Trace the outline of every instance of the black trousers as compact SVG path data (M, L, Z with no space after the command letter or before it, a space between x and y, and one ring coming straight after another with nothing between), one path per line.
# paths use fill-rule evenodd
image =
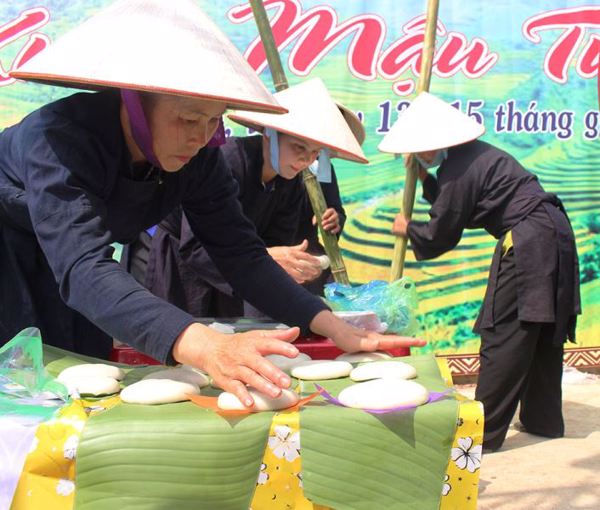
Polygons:
M516 274L513 252L511 248L501 261L494 298L494 309L495 327L481 330L480 369L478 384L476 390L476 400L483 402L485 417L483 448L497 450L503 443L510 423L520 402L520 421L528 432L547 437L561 437L565 434L562 413L562 393L561 388L563 353L563 346L552 344L554 324L523 322L518 320Z

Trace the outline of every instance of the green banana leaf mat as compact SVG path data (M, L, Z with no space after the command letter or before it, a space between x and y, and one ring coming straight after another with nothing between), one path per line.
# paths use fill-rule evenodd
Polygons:
M247 510L250 506L267 441L273 413L260 413L226 418L187 402L157 406L118 405L89 419L83 432L77 453L75 510L105 510L109 508L125 508L135 510L189 509L200 510ZM407 412L378 415L327 404L319 398L300 410L303 481L304 494L313 502L340 510L437 509L456 425L459 403L451 397ZM432 356L413 356L402 360L415 366L419 375L417 380L433 392L447 390ZM48 372L54 376L66 367L84 362L105 362L45 346L44 357ZM157 367L130 367L120 364L127 372L126 385L138 380ZM347 379L316 382L335 395L353 382ZM303 393L315 391L313 382L301 382Z
M75 510L105 510L109 509L148 510L168 509L187 510L247 510L250 506L267 440L273 413L258 413L236 418L224 418L211 411L202 409L189 402L155 406L121 404L99 414L90 417L83 432L77 453ZM48 372L55 376L64 368L84 362L107 363L123 367L127 374L123 385L133 384L158 367L133 367L77 355L52 347L45 346L44 358ZM210 388L202 392L210 394Z
M329 405L320 407L308 406L303 409L300 416L303 480L304 495L314 502L340 510L387 510L404 509L433 510L438 508L458 415L458 402L450 396L446 399L411 410L387 414L371 414L359 410ZM424 385L431 391L447 390L433 356L413 356L399 359L414 366L418 374L416 381ZM347 379L316 381L334 396L353 382ZM303 382L303 391L312 391L311 383Z

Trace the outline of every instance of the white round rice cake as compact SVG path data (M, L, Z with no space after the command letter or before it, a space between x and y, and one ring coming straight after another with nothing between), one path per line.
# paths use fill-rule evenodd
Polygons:
M63 377L67 379L74 377L84 376L85 377L109 377L114 379L121 380L125 378L125 373L121 368L106 364L99 363L97 364L81 364L72 366L65 369L60 372L59 377Z
M263 411L274 411L288 408L294 406L299 401L299 397L297 393L287 389L282 389L280 397L272 398L259 392L255 389L249 388L249 392L254 401L254 405L250 408L245 407L239 399L233 394L228 392L224 392L220 394L217 401L217 405L220 409L227 410L240 410Z
M371 362L391 359L390 355L384 352L378 351L374 351L370 352L364 352L344 353L338 356L335 360L343 361L347 361L351 363L356 363Z
M339 378L348 376L352 370L352 365L346 361L313 360L296 365L292 368L291 375L299 379L308 380L322 380Z
M201 394L198 386L190 383L168 379L144 379L133 384L122 390L121 395L122 402L133 404L162 404L178 402L188 400L188 394Z
M299 352L296 358L289 358L285 356L276 354L272 354L263 356L272 363L278 368L283 371L289 373L293 367L301 363L313 360L307 354Z
M118 381L112 377L98 376L91 376L71 375L66 377L61 373L57 378L58 381L65 385L70 395L89 396L97 396L114 394L120 392L120 386Z
M402 406L418 406L427 402L429 398L429 392L424 386L418 383L401 379L378 379L355 384L346 388L340 392L338 399L342 404L348 407L375 410L384 410L391 409Z
M166 379L183 382L198 386L200 388L210 385L210 380L208 376L198 371L196 371L190 368L178 367L177 368L165 369L153 372L145 376L142 380L155 379Z
M411 379L417 377L417 372L414 367L406 363L398 361L376 361L361 365L351 371L350 378L357 382L375 379L389 378L398 379Z

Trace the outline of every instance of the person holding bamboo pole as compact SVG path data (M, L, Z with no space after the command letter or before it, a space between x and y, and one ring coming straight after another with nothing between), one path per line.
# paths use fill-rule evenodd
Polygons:
M299 351L291 344L299 333L298 327L282 331L256 331L228 336L201 325L192 315L151 294L116 263L112 243L130 243L142 230L160 222L174 208L182 204L195 234L201 238L222 271L245 288L246 294L267 294L255 282L262 282L268 289L270 311L291 323L330 337L344 350L376 350L423 343L413 339L372 334L353 329L335 317L323 302L299 286L269 257L252 224L242 214L232 176L219 170L223 166L218 148L209 146L219 129L221 118L227 108L258 110L271 113L287 111L271 95L237 49L193 1L119 0L52 44L10 74L14 78L96 91L74 94L39 108L0 135L0 345L28 326L39 327L45 343L84 354L107 358L115 337L167 364L184 363L206 370L222 388L235 394L247 406L254 404L247 390L248 383L269 396L278 396L291 382L288 376L263 357L273 352L294 358Z
M536 176L524 169L511 155L478 139L485 131L484 126L435 96L423 92L407 108L378 147L385 152L413 154L422 165L423 196L431 205L428 222L408 220L400 213L395 217L392 233L409 238L417 260L433 259L454 248L460 240L464 229L483 228L498 240L491 265L487 289L475 329L481 336L479 377L475 397L483 403L485 412L484 451L497 450L503 444L510 422L520 402L520 423L526 432L547 437L561 437L565 433L561 405L561 383L564 341L575 339L576 317L580 312L578 261L573 232L562 203L556 195L544 191ZM435 178L425 170L438 167Z
M346 212L343 205L335 170L332 164L331 183L322 182L320 183L325 203L327 207L322 216L322 229L334 235L339 239L343 231L346 221ZM318 256L326 265L330 262L324 246L324 241L320 238L317 219L308 196L305 190L295 243L302 243L305 239L308 243L306 252ZM326 284L334 281L330 265L324 269L318 277L302 285L315 295L324 296L324 289ZM353 130L357 140L361 141L360 133L365 134L364 128L359 121L356 125L362 129L358 131Z
M314 281L322 272L319 259L308 252L309 236L299 239L297 235L300 223L311 223L312 212L301 222L309 209L301 173L306 168L313 168L320 179L336 185L330 158L334 156L367 162L355 136L364 141L364 129L359 119L341 104L333 102L322 80L308 80L274 95L290 111L285 115L270 115L236 112L230 115L231 119L258 132L260 136L230 137L221 148L227 168L222 170L231 172L239 187L238 197L244 213L252 222L271 256L297 283L306 284ZM157 295L196 316L221 318L264 315L260 304L246 303L217 268L200 241L194 234L185 215L178 208L153 230L141 233L137 240L126 249L124 262L137 280ZM333 207L323 215L323 228L336 234L341 230L340 215ZM310 236L311 250L315 248L313 236ZM313 121L317 115L320 120L318 125ZM310 233L304 225L303 234Z

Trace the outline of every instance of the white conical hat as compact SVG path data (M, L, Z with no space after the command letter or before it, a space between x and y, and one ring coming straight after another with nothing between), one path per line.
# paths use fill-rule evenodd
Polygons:
M402 113L378 146L379 151L397 154L415 153L440 149L462 144L480 137L485 131L485 127L449 104L433 95L423 91L415 99L406 110Z
M278 102L290 112L282 115L248 112L233 112L227 116L235 122L259 131L265 127L269 127L277 131L307 140L328 148L332 151L332 156L362 163L368 163L358 141L345 119L339 107L331 97L325 85L321 79L317 78L306 81L274 94Z
M95 90L111 87L205 98L224 102L233 108L280 113L285 112L236 48L208 16L191 0L119 0L65 35L10 75L15 78L56 85Z

